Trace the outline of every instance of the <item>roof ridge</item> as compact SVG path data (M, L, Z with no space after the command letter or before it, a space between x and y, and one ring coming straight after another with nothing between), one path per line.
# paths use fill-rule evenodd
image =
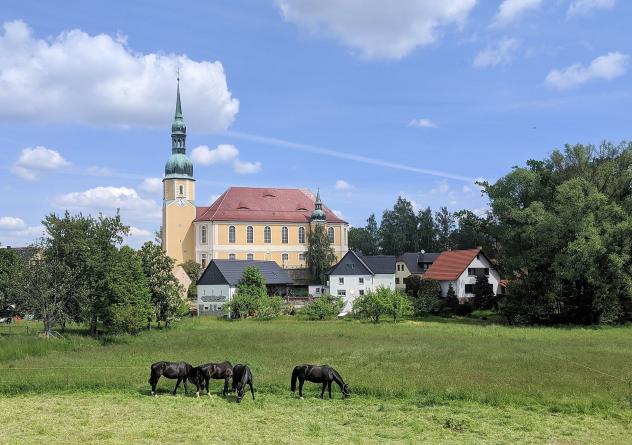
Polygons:
M214 218L217 213L221 207L221 206L225 199L231 189L233 189L233 186L229 186L229 187L222 195L219 199L221 199L221 200L218 204L218 205L213 214L210 218Z

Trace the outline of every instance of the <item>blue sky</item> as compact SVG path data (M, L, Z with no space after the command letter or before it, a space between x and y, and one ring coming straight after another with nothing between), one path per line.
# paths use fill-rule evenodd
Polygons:
M39 234L41 218L53 210L110 214L119 206L125 222L135 227L129 244L143 243L160 224L160 178L170 151L170 127L174 109L176 69L180 68L184 118L188 126L187 152L194 158L198 205L207 205L229 185L320 188L325 203L354 225L362 225L370 213L380 214L402 194L418 207L483 210L487 203L473 183L478 177L493 181L530 158L540 159L567 143L631 140L632 118L630 2L619 0L401 0L394 2L371 0L268 0L99 2L3 0L0 16L0 212L0 244L23 245Z

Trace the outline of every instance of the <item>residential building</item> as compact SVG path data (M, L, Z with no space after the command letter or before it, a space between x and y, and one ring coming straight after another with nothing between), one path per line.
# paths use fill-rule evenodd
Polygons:
M493 267L492 264L479 247L475 249L459 250L442 252L423 275L423 279L433 279L439 281L441 288L442 296L445 297L451 284L459 300L464 301L475 296L471 290L476 281L477 276L482 274L487 276L489 282L492 286L494 294L502 293L500 275Z
M412 275L415 275L421 277L423 274L432 264L441 253L429 253L422 250L421 252L413 252L405 253L396 258L396 266L395 285L398 290L405 290L406 286L405 279Z
M305 268L308 234L317 225L324 225L337 258L342 258L348 250L348 223L337 216L322 203L319 192L314 196L309 190L294 188L273 188L231 187L209 206L195 206L195 180L193 174L193 164L186 154L186 126L183 119L178 81L175 116L172 126L172 154L166 164L163 182L163 202L162 245L167 254L174 259L176 264L189 260L198 261L204 268L214 259L273 261L283 268Z
M357 297L381 287L395 290L395 256L384 255L370 256L364 256L353 251L348 251L341 260L330 269L327 273L329 294L342 297L345 305L342 313L347 313L352 310L353 302Z
M223 305L231 301L235 293L240 280L246 267L257 267L265 279L267 289L269 294L286 295L288 286L294 284L286 270L282 269L275 261L238 260L227 260L213 259L207 266L197 283L197 295L198 315L213 315L218 316L223 315Z

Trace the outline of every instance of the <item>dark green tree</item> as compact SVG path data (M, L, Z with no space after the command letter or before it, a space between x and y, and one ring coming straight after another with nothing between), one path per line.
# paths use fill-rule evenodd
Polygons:
M417 250L417 219L412 206L411 202L400 196L397 200L392 210L384 210L380 227L381 253L389 255L397 255L406 252L412 252Z
M434 251L436 246L436 238L435 227L432 212L429 206L424 210L420 210L417 215L417 235L418 249L428 252Z
M191 283L187 291L187 298L190 300L197 301L197 282L201 276L203 272L201 264L195 261L191 260L187 260L186 262L180 264L183 268L185 272L191 280Z
M476 276L476 280L473 286L472 292L474 296L472 300L472 306L476 309L491 309L495 303L495 296L493 290L493 286L489 283L488 276L481 274Z
M435 215L435 228L437 248L442 251L451 250L453 247L453 242L452 235L455 228L455 216L445 207L441 207L439 211Z
M0 251L0 310L4 309L8 304L12 304L17 297L14 285L16 282L15 278L17 277L23 265L23 262L20 256L12 249L2 248Z
M335 263L336 257L333 249L330 244L325 228L323 224L315 224L308 234L308 248L306 254L306 261L313 280L323 285L325 272Z
M453 311L456 311L459 305L460 304L455 291L451 283L450 282L446 295L446 300L445 298L446 306L449 308Z
M224 306L227 312L235 314L238 318L245 317L270 318L279 315L282 307L283 301L279 301L279 296L273 299L268 296L267 288L265 282L265 278L257 267L246 267L238 284L236 292L230 304Z
M411 274L411 275L405 278L404 279L405 288L406 292L409 296L414 298L417 294L422 284L422 277L419 275L415 275Z
M375 255L379 253L380 244L379 231L374 214L371 214L367 221L366 227L362 228L351 228L349 231L349 250L360 251L366 255Z
M434 313L439 310L441 303L441 288L438 281L431 279L422 279L417 292L412 299L415 315L422 316Z

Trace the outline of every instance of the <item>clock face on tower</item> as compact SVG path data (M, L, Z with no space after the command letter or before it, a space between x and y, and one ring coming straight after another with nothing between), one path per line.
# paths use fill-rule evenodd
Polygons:
M185 199L181 197L180 197L176 199L176 203L179 207L183 207L185 204Z

